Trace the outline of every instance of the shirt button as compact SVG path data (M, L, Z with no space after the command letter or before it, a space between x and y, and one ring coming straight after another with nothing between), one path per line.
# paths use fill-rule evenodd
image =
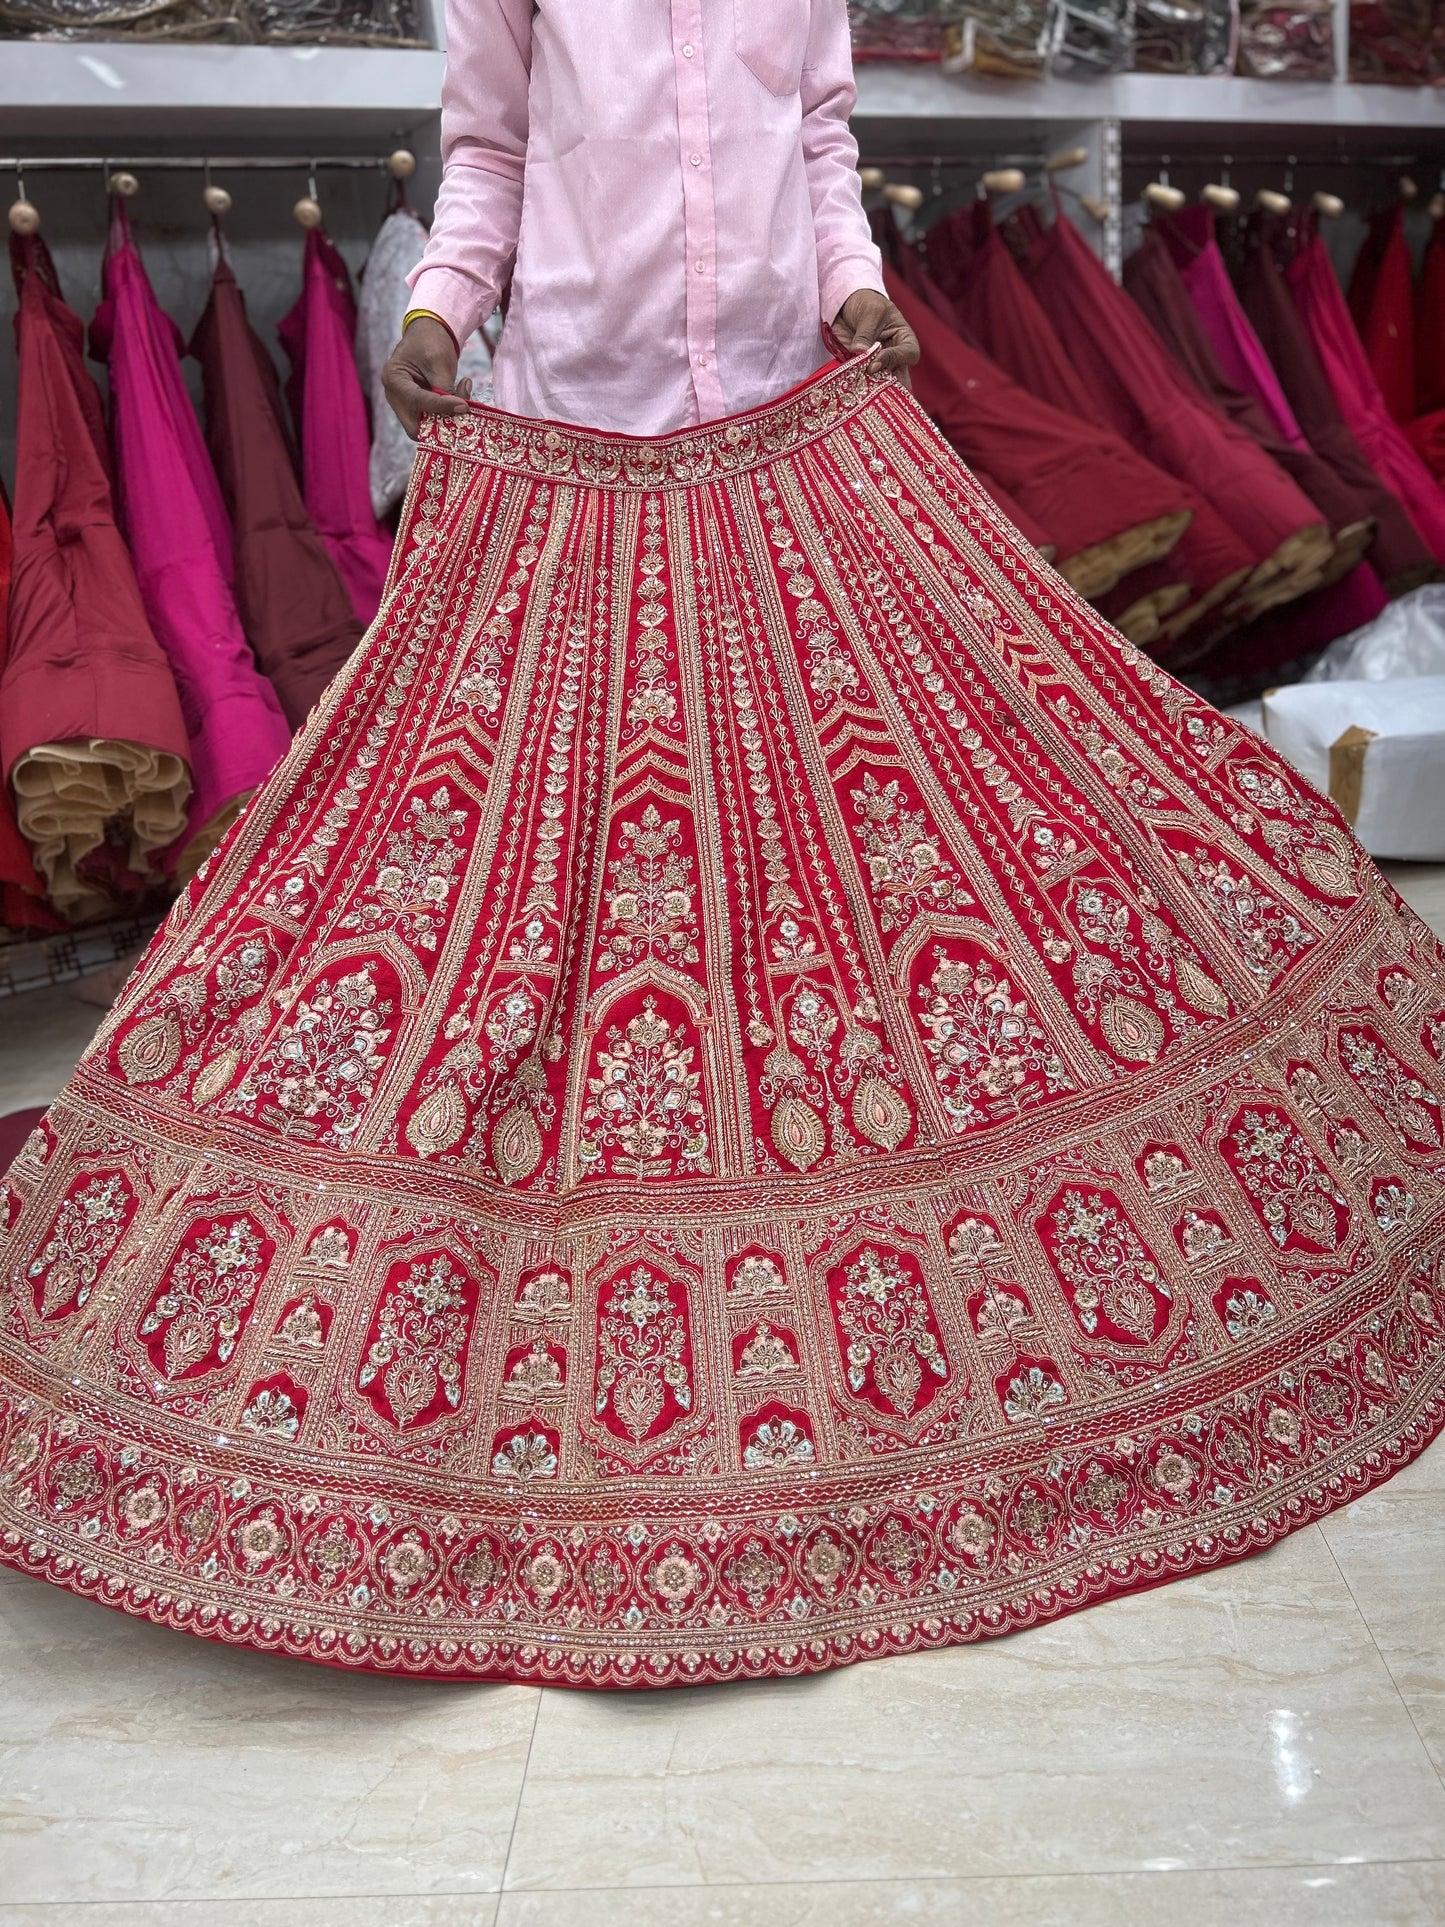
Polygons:
M695 167L701 165L701 154L694 152L689 156L690 164Z
M699 367L706 368L708 364L708 358L704 354L697 357Z
M689 59L693 57L694 51L694 46L690 43L685 43L681 50L684 57Z
M705 272L706 263L702 260L698 260L696 263L696 271L700 274Z

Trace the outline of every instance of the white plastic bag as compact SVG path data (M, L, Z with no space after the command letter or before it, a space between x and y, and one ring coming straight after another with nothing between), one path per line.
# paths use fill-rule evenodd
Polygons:
M1430 583L1392 602L1371 624L1336 639L1302 680L1307 683L1346 680L1384 681L1393 679L1445 675L1445 583Z

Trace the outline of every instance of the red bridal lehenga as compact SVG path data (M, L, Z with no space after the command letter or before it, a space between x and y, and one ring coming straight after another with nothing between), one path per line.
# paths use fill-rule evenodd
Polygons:
M849 363L748 416L642 441L478 411L425 429L381 617L244 818L183 896L68 1087L11 1172L5 1203L0 1557L139 1616L236 1644L392 1672L634 1687L794 1672L996 1634L1240 1556L1358 1495L1422 1449L1441 1423L1445 1344L1442 954L1319 797L1253 736L1194 698L1100 620L1015 536L902 387Z

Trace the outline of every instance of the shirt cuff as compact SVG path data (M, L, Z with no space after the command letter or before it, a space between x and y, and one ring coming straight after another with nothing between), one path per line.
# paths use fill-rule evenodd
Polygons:
M480 285L470 277L452 269L440 267L423 268L408 278L411 290L408 310L425 309L437 317L451 332L460 346L478 329L495 304L487 299Z
M868 289L886 295L879 256L874 253L846 258L832 264L820 278L821 319L831 326L849 295L861 289Z

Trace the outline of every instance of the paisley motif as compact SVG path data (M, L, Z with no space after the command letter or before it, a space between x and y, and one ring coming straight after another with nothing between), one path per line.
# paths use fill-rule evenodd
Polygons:
M384 611L277 771L166 922L101 1035L0 1188L0 1563L188 1631L356 1670L609 1688L776 1676L995 1635L1235 1557L1358 1497L1421 1448L1445 1420L1444 959L1319 798L1279 758L1109 628L1021 544L903 387L852 360L747 415L649 440L473 410L425 421Z

